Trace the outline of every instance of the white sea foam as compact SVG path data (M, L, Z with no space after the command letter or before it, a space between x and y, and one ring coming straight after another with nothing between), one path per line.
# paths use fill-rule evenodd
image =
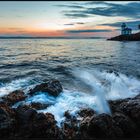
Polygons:
M49 95L50 94L40 92L35 95L31 97L26 99L24 102L28 104L32 102L38 102L51 104L49 107L43 110L39 110L39 112L44 112L44 113L48 112L53 114L58 123L58 126L65 119L64 114L64 112L68 110L71 114L72 115L76 115L78 111L82 108L89 108L93 109L98 113L106 113L111 114L110 109L108 104L108 100L125 99L123 98L133 97L140 93L140 81L137 79L133 77L129 77L123 74L109 73L105 71L101 71L93 70L95 71L83 70L79 70L75 69L77 70L73 70L73 75L75 76L75 80L78 81L79 78L81 80L80 81L86 85L91 89L89 94L86 93L78 90L73 89L63 90L63 92L57 97L56 98ZM27 84L29 84L26 80L20 81L15 81L0 88L0 92L2 92L6 94L10 91L23 87Z
M33 84L30 78L26 78L24 79L19 79L11 81L10 83L2 84L0 88L0 97L1 97L8 94L13 91L16 90L20 89L25 90L25 93L30 87L34 86L34 82Z
M94 109L97 113L106 113L111 114L110 109L108 104L108 100L113 100L125 98L129 97L133 97L140 93L140 81L136 79L131 77L127 77L127 76L123 74L119 74L117 75L114 73L102 72L98 71L94 71L78 70L74 70L73 73L77 80L78 79L79 79L89 87L92 89L90 94L85 93L83 92L70 89L68 90L63 90L63 92L56 98L52 97L45 93L38 93L40 94L34 96L27 100L27 103L32 102L53 103L53 105L52 105L46 109L38 111L40 112L44 112L44 113L48 112L54 114L56 121L57 119L58 125L65 119L64 114L64 112L68 110L71 114L72 115L76 115L77 111L78 111L82 108L90 108Z

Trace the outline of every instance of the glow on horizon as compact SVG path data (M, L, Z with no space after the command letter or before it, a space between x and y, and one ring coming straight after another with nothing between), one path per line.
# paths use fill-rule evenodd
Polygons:
M24 2L26 1L19 2L13 1L15 2L6 2L2 1L4 2L0 2L0 18L1 22L0 27L0 36L33 36L86 36L86 37L90 36L109 37L113 35L119 34L118 27L114 27L107 24L112 23L133 20L131 17L123 17L120 15L113 17L105 16L93 14L93 16L89 17L70 18L65 16L64 17L64 12L69 9L73 12L74 11L76 13L75 7L70 6L72 3L76 3L78 5L84 5L85 2L75 1L67 2L59 1L61 2L54 1L56 2L30 2ZM91 32L87 33L83 32L75 33L77 34L67 32L67 31L72 30L103 30L103 32ZM92 5L86 5L90 7L89 8L93 6L94 7L103 6L102 2L100 2L100 5L96 4L96 3ZM108 32L104 32L104 30L111 30ZM112 2L106 2L109 3L114 3ZM103 25L101 24L105 24L107 25ZM116 3L118 2L113 2Z

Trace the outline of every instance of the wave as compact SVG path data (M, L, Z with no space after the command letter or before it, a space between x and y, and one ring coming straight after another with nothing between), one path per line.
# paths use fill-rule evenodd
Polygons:
M28 89L36 85L37 83L33 80L30 78L23 78L25 79L20 79L14 80L9 83L1 83L0 88L0 97L4 96L15 90L19 90L20 89L25 91L26 93L28 90Z
M67 89L66 91L65 87L63 91L58 97L53 97L46 93L40 92L31 97L28 97L24 102L25 104L29 104L33 102L39 102L45 104L49 104L50 106L45 109L41 110L38 110L38 112L42 112L46 113L47 112L52 113L57 121L58 125L59 125L65 120L64 113L65 111L69 111L71 115L77 115L77 113L80 109L85 108L90 108L94 110L97 114L104 113L111 114L110 108L108 102L108 100L112 100L123 99L131 97L134 97L140 93L140 81L134 77L124 75L124 74L117 72L112 72L95 70L79 69L73 69L72 72L75 82L79 87L78 89ZM18 89L24 88L26 92L29 88L29 87L33 86L38 83L34 81L29 78L26 79L21 79L13 81L10 83L3 85L1 85L0 90L0 96L3 95L7 94L12 91ZM82 90L83 86L89 88L88 92L84 92L79 90L81 88ZM80 82L80 84L77 83Z
M54 114L56 120L57 120L59 126L65 119L64 114L65 111L69 111L71 115L77 115L77 113L80 109L85 108L90 108L95 110L97 114L104 113L111 114L110 108L108 104L108 100L113 100L122 99L130 97L133 97L140 93L140 81L137 79L133 77L127 77L126 75L119 73L114 72L110 73L111 72L103 71L104 72L93 70L95 71L80 70L82 69L78 70L77 69L72 72L76 79L80 79L80 82L82 82L90 88L90 94L84 93L86 92L77 91L73 89L66 90L64 89L62 93L56 98L52 97L45 93L38 93L38 95L36 95L27 100L26 103L36 102L47 103L53 103L49 107L43 110L38 111L40 112L44 112L44 113L48 112Z

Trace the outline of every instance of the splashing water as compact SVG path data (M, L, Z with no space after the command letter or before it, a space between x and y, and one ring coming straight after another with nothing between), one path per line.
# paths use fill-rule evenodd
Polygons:
M61 122L65 120L64 113L64 112L68 110L69 111L71 115L76 115L76 114L80 109L85 108L90 108L94 110L98 113L106 113L111 114L110 109L108 104L108 100L125 99L123 98L133 97L140 93L140 81L134 78L127 77L127 76L123 74L119 74L117 75L114 73L103 72L97 71L92 71L78 70L74 70L73 73L76 78L79 79L89 87L92 89L90 94L74 90L63 90L63 92L55 99L53 101L54 104L47 108L48 109L41 110L38 112L44 112L44 113L48 112L54 114L56 120L57 120L59 127L61 123ZM45 101L49 99L49 95L46 95L45 98L43 96L43 100ZM39 94L42 96L43 92ZM38 101L37 97L35 101Z
M76 69L72 71L72 72L75 77L75 81L80 80L81 83L83 83L91 89L89 94L73 89L64 89L62 93L57 97L53 97L46 93L40 92L33 96L26 99L24 103L29 104L32 102L38 102L43 103L50 104L50 106L43 110L39 110L38 112L44 112L44 113L48 112L53 114L58 123L58 126L60 126L61 122L65 120L65 119L64 115L65 111L69 111L71 115L77 115L77 113L80 109L85 108L90 108L96 111L96 113L106 113L111 114L110 109L108 104L108 100L113 100L122 99L130 97L134 97L140 93L140 81L133 77L129 77L123 74L119 73L113 73L115 72L110 73L103 71L91 70L93 71L85 70L80 70ZM9 90L14 90L23 87L29 86L29 84L26 80L21 81L23 80L19 81L15 81L0 88L0 91L6 91L2 93L4 93L8 94Z
M35 82L31 80L33 79L29 78L24 78L26 79L21 79L15 80L10 83L2 84L4 83L1 84L0 89L0 97L1 97L8 94L13 91L16 90L20 89L25 90L25 92L30 88L34 86L35 86Z

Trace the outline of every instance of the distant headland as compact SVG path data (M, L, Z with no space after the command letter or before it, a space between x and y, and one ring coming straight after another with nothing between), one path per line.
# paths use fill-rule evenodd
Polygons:
M132 29L127 27L125 23L122 23L121 28L121 35L107 39L107 40L120 41L140 41L140 32L132 34ZM138 25L139 30L140 29L140 25Z

